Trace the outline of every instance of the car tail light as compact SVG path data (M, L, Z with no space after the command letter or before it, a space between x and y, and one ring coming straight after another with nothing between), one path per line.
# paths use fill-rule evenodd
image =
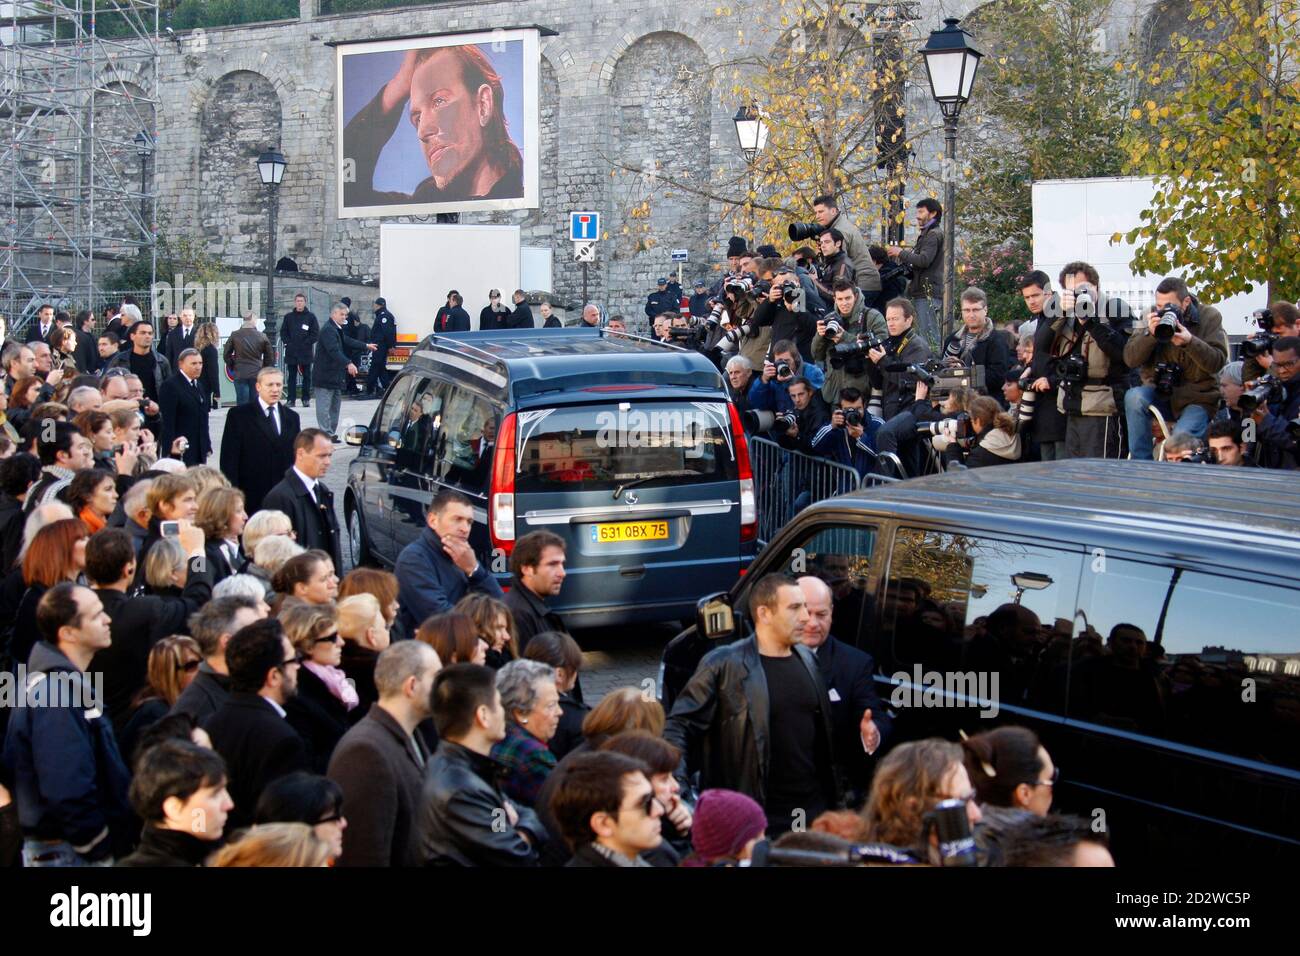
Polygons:
M741 505L740 520L741 524L740 541L745 542L756 540L758 528L755 489L747 443L737 410L734 404L728 403L730 419L737 460Z
M489 530L493 547L509 556L515 540L515 483L516 461L515 443L516 437L516 415L512 412L504 418L499 429L494 456L489 502Z

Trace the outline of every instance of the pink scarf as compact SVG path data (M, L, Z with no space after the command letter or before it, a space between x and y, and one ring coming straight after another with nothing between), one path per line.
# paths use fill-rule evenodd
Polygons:
M355 708L359 703L359 697L352 682L348 678L344 671L337 667L308 661L303 664L322 681L334 696L340 700L349 711Z

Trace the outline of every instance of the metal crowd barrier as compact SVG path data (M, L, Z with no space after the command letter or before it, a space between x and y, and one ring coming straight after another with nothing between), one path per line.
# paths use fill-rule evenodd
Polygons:
M759 543L764 545L801 510L808 505L856 489L889 482L895 479L870 474L861 478L853 467L788 449L769 439L753 436L748 442L757 500Z

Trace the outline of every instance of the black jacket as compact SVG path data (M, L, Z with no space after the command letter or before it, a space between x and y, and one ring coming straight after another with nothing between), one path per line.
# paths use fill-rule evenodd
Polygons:
M97 336L93 331L88 333L77 330L76 335L76 343L72 355L79 372L83 374L97 374L104 364L104 360L100 358L97 345Z
M201 380L197 379L192 383L183 373L173 375L161 384L158 402L163 422L158 448L170 453L173 440L182 436L188 439L189 444L183 455L184 464L191 466L203 464L212 450L208 424L210 401Z
M985 393L997 400L1005 409L1008 403L1002 393L1002 387L1007 371L1012 367L1011 352L1006 335L994 328L984 339L977 341L972 351L973 365L985 368ZM950 334L944 341L939 353L941 358L947 356L949 345L957 340L961 332L957 331Z
M349 358L354 363L358 361L366 350L365 346L369 341L369 328L361 322L359 315L350 310L341 331L343 337L353 339L352 343L345 343L345 351Z
M479 331L506 329L512 313L508 310L496 312L488 304L480 312L480 318Z
M297 693L285 706L288 721L307 745L312 772L324 774L336 745L349 728L348 711L345 705L333 695L321 679L304 665L299 668Z
M286 363L298 365L302 364L311 365L314 357L313 349L319 337L320 326L316 316L309 310L304 309L301 313L291 310L283 318L280 330L280 337L284 347L284 356Z
M786 308L782 302L762 302L756 312L756 319L760 327L771 325L771 341L773 345L782 340L792 340L805 363L811 363L813 359L811 348L813 338L816 333L816 318L809 313L792 311Z
M321 549L331 554L336 572L342 569L340 531L333 501L333 494L322 482L317 485L317 502L313 502L311 494L292 468L285 472L284 478L267 493L262 503L262 508L282 511L289 516L299 545L307 549Z
M511 588L504 597L504 602L511 611L514 619L519 650L522 655L530 638L546 631L568 632L560 615L550 609L540 597L522 585L517 576L513 576Z
M534 811L526 807L516 807L519 817L516 828L497 824L506 798L494 782L501 768L494 760L444 739L429 763L421 795L414 843L419 863L429 866L534 866L539 856L534 848L545 833ZM531 845L518 830L528 832L533 839Z
M885 422L915 402L915 391L905 395L901 384L906 375L905 369L907 365L927 362L931 357L931 349L918 329L912 328L900 340L891 336L887 355L877 364L868 359L864 368L873 388L881 391L882 416Z
M343 790L343 810L349 824L343 834L343 851L337 866L408 866L416 863L413 835L425 771L430 758L417 735L408 735L388 712L376 705L338 741L328 765L327 776Z
M53 331L55 326L52 319L49 327L42 331L38 317L33 317L28 324L24 341L25 344L31 344L38 341L43 342L47 340L49 334Z
M222 437L219 462L222 473L237 487L244 491L246 513L250 515L261 509L266 495L294 464L293 442L300 430L300 418L294 410L286 407L282 401L279 405L280 431L278 437L272 423L263 412L260 401L255 398L253 402L229 409Z
M26 515L23 509L23 503L6 493L0 492L0 556L0 573L6 573L11 570L21 546L23 532Z
M512 329L527 328L535 328L535 322L529 304L525 301L518 304L506 321L504 327Z
M219 710L230 698L230 678L215 671L205 660L200 666L196 677L182 693L168 714L188 713L200 725Z
M580 744L584 739L581 728L586 715L591 711L591 707L573 697L571 691L558 695L562 712L555 733L547 745L558 761Z
M382 353L394 347L397 342L396 317L386 308L375 309L371 330L371 341L378 346L378 350Z
M220 842L204 840L185 832L146 825L142 832L140 844L131 855L118 862L115 866L128 868L145 867L200 867L206 858L218 849Z
M163 384L172 374L173 368L170 362L155 349L150 354L153 360L154 369L152 378L152 382L143 381L147 395L161 395L161 388ZM131 373L130 358L132 354L132 348L128 347L109 360L106 368L122 368ZM163 449L164 453L169 453L170 449Z
M741 792L765 805L769 750L769 707L768 690L756 636L711 650L700 662L691 679L676 698L662 736L684 754L677 776L686 786L689 771L699 770L700 791L721 786ZM801 644L792 649L806 667L810 680L821 690L820 731L828 745L834 740L831 701L813 653ZM829 806L841 804L840 782L832 765L818 766L819 778Z
M875 663L870 654L838 640L832 635L814 652L818 668L824 679L831 697L831 715L834 737L834 752L847 784L861 796L865 796L870 777L870 760L861 743L860 724L864 711L870 709L882 739L876 753L883 753L892 727L892 718L878 696L874 684Z
M470 331L470 317L462 307L445 305L439 309L434 321L433 332L438 333Z
M228 701L202 724L211 738L215 750L225 759L229 775L228 789L235 805L228 818L227 829L231 832L252 822L258 797L270 782L294 771L311 771L308 753L303 740L285 718L280 717L270 702L259 695L233 692Z
M179 325L167 333L164 339L162 351L173 369L177 368L180 351L194 347L196 323L186 335L183 325Z
M348 335L331 320L327 319L321 327L314 354L313 387L343 391L347 384L347 366L353 362L349 350L359 349L364 350L366 344Z
M188 634L187 622L190 615L210 600L214 578L210 564L197 558L191 558L185 590L177 597L146 595L131 597L118 590L95 589L111 621L111 646L95 653L90 670L103 674L106 709L119 736L129 715L131 699L147 682L147 666L149 653L157 642L167 636Z

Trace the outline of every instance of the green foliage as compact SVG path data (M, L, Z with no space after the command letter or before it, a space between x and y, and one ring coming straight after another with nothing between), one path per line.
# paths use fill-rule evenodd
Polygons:
M1142 215L1143 225L1120 237L1137 246L1133 267L1156 275L1177 269L1211 301L1267 284L1270 301L1300 296L1300 238L1289 221L1297 206L1300 161L1300 0L1195 0L1189 20L1191 37L1174 34L1154 63L1133 66L1153 96L1132 110L1132 131L1123 141L1130 173L1156 177L1158 189L1151 209Z
M959 182L959 222L975 247L984 248L1011 239L1027 244L1031 238L1031 184L1039 180L1120 175L1124 159L1118 138L1127 120L1128 81L1112 57L1094 52L1094 30L1108 19L1115 0L1000 0L975 12L962 26L973 35L976 48L984 51L971 102L962 118L960 146L971 178Z
M170 236L166 228L168 224L165 218L159 228L156 250L156 282L172 282L175 275L183 275L187 281L210 283L229 281L230 276L221 260L208 252L202 238L188 235ZM97 284L102 288L117 290L148 290L155 279L151 276L152 257L147 249L131 259L125 261L113 272L106 274Z
M175 30L186 30L198 27L208 27L297 18L299 10L297 0L179 0L173 7L171 24Z
M1023 302L1020 281L1033 268L1030 247L1024 241L1011 240L1001 245L970 254L957 264L957 295L968 286L977 286L985 292L988 298L988 314L996 323L1029 317Z

